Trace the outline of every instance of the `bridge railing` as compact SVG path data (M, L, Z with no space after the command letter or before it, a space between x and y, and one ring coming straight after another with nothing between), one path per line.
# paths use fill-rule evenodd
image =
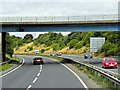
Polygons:
M32 17L34 16L30 17L0 17L0 22L61 22L65 21L63 22L77 21L97 21L112 20L118 20L119 17L118 16L120 15L116 14L112 14L110 15L91 15L77 16L56 16L50 17L52 16L44 17L34 17L36 16Z

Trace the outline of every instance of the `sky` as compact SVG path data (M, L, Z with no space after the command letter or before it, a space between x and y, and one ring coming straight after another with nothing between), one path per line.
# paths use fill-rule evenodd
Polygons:
M0 16L32 16L71 16L88 15L92 15L109 14L118 14L118 4L119 0L0 0ZM12 32L9 34L13 35L20 36L22 37L28 33L28 32L23 32L25 33L19 32ZM29 32L31 34L36 38L40 33L46 33L44 32L37 33L33 32ZM66 35L70 33L71 32L62 32L62 34Z
M14 35L19 37L23 37L22 38L27 34L32 34L34 38L36 38L40 35L38 34L44 34L49 32L9 32L10 35ZM71 33L72 32L54 32L56 33L60 33L65 36Z
M118 1L120 0L0 0L0 16L71 16L88 15L105 14L117 14L118 12Z

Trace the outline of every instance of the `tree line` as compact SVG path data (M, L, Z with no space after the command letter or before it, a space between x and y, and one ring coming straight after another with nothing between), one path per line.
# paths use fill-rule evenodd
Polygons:
M105 37L105 43L102 47L102 48L98 50L95 54L98 55L102 54L103 56L108 55L113 55L117 56L120 55L120 39L119 41L120 37L120 33L118 32L72 32L66 36L64 36L60 33L48 32L50 33L40 34L39 35L37 38L33 39L33 36L30 34L26 34L23 38L19 37L17 37L14 35L9 35L9 33L6 33L6 49L7 47L6 51L7 53L11 53L12 52L13 54L13 48L18 47L24 44L28 43L33 42L35 46L40 46L41 44L45 44L46 48L49 47L50 47L55 51L63 49L65 47L69 47L69 49L72 49L73 48L77 50L78 49L82 48L84 46L87 48L91 47L90 46L90 37Z

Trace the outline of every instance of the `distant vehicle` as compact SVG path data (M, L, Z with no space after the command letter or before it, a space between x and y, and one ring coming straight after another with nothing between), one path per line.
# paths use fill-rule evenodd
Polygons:
M34 50L35 55L36 54L39 54L41 52L38 50Z
M88 52L84 54L84 59L88 59L87 58L91 59L92 57L92 53L90 52Z
M61 56L62 55L61 52L56 52L57 57L58 56Z
M33 60L33 65L38 64L44 64L43 59L40 57L35 57Z
M59 52L54 52L50 53L50 56L59 56L63 55Z
M51 55L49 56L55 56L55 52L53 52L49 54Z
M102 66L104 68L117 68L118 66L118 64L115 58L110 57L106 57L103 59Z

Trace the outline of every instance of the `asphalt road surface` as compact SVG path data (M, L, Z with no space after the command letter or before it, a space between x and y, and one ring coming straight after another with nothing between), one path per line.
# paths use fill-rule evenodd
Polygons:
M24 64L16 70L13 72L3 77L2 78L2 88L27 88L25 89L34 88L85 88L85 87L81 81L69 70L59 63L52 60L48 58L43 58L43 59L45 63L44 65L32 65L32 61L34 57L35 56L19 55L20 58L21 56L24 60Z

